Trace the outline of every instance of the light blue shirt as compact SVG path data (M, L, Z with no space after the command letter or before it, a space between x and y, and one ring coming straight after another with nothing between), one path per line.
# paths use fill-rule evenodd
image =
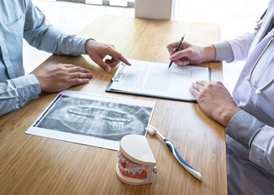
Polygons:
M40 84L34 75L24 75L23 59L22 58L23 38L31 45L37 48L51 53L63 55L78 55L85 54L85 44L88 38L72 35L68 35L63 33L49 24L44 15L38 8L34 6L31 0L1 0L0 3L0 78L0 116L6 113L19 108L31 100L37 98L41 92Z
M251 87L246 78L250 75L251 70L254 66L256 61L265 48L274 34L274 28L264 37L264 35L271 19L274 15L274 0L270 0L267 13L263 19L263 24L257 33L249 33L227 41L220 43L214 45L216 49L216 60L236 61L237 60L247 60L233 91L233 98L235 102L242 110L234 115L226 128L227 138L227 166L229 194L233 194L242 195L240 194L256 195L273 194L274 192L274 100L274 83L263 90L261 94L257 94ZM274 77L273 73L274 69L274 57L273 53L274 47L274 40L265 51L255 68L252 77L252 82L256 87L260 87L271 81Z

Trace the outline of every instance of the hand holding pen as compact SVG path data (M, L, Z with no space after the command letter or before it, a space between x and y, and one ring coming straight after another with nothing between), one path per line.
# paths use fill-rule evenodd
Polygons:
M184 40L185 35L183 35L181 39L175 49L174 53L178 52L180 49ZM171 59L169 66L167 67L170 68L173 62Z

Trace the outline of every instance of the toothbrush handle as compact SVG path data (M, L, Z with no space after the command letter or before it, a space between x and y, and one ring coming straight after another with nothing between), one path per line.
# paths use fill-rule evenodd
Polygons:
M169 140L165 138L164 141L165 142L167 146L170 150L179 163L190 173L199 180L203 179L202 178L202 177L201 173L200 173L188 164L179 154L173 145Z

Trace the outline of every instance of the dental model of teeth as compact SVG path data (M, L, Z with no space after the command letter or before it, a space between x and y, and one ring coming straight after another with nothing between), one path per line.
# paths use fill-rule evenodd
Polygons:
M137 164L129 160L120 153L122 152L118 151L117 153L118 161L118 165L119 169L122 174L122 175L133 178L138 179L145 179L147 175L146 174L146 167L140 164Z
M132 134L123 137L120 142L120 149L117 153L118 161L116 167L116 172L120 180L126 183L133 185L140 185L150 183L152 183L152 179L153 175L157 173L156 162L149 145L145 136Z

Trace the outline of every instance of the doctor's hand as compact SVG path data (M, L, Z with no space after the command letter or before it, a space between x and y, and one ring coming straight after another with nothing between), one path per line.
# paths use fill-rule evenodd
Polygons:
M41 90L43 92L58 92L60 91L76 85L85 84L83 83L88 83L92 76L91 72L87 69L81 68L81 67L70 64L57 64L59 65L54 65L47 67L44 69L34 72L34 74L38 80L40 84Z
M85 46L87 53L92 60L96 63L103 69L108 72L110 72L112 67L114 67L121 61L128 65L130 65L130 64L127 60L122 54L115 50L114 46L98 42L94 40L88 40ZM108 59L104 60L105 57L110 57L110 59Z
M191 44L187 42L183 42L183 44L181 48L178 52L175 53L175 49L178 44L178 40L177 42L170 43L167 47L170 54L170 60L177 64L178 65L185 65L192 64L197 65L207 61L214 61L215 59L216 52L214 46L210 45L211 46L202 47L194 45Z
M197 81L192 84L190 91L196 99L199 105L206 115L215 120L224 126L227 126L228 123L234 114L240 110L240 108L236 105L231 96L229 92L225 87L222 82L216 81Z

